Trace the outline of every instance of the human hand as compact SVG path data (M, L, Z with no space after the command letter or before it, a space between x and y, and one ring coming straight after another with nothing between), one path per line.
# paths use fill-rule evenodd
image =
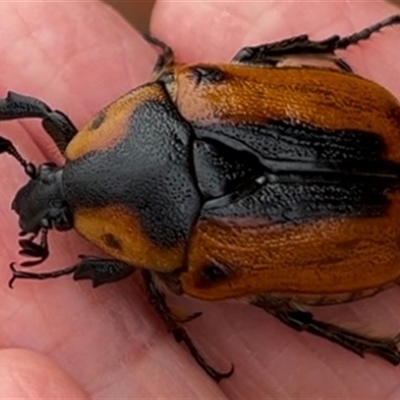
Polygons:
M95 289L86 282L74 282L68 278L42 282L17 281L13 292L6 286L11 273L7 267L18 252L18 231L16 215L9 208L15 192L26 180L23 171L11 157L1 156L3 194L1 199L2 213L0 288L1 303L0 318L0 397L73 398L91 397L134 398L239 398L362 397L397 398L400 393L400 370L372 356L364 360L326 341L292 331L261 311L249 306L226 302L215 304L188 300L180 303L190 311L204 311L203 316L186 326L198 347L213 366L222 370L234 362L236 369L233 377L216 385L198 367L185 349L174 341L147 302L138 277ZM0 3L0 52L3 56L0 68L0 97L10 90L41 98L50 105L67 113L79 128L93 113L120 95L148 79L155 57L155 51L119 17L97 2L50 3ZM398 11L387 3L287 2L158 2L153 17L153 34L172 46L180 60L187 62L209 61L226 62L243 46L273 41L307 32L313 39L321 39L334 34L347 35ZM387 87L400 99L400 83L397 78L400 65L396 44L400 36L400 27L393 27L373 36L371 40L348 49L343 56L356 72ZM376 334L394 334L400 327L397 308L399 292L397 288L381 295L349 305L342 305L318 310L319 317ZM36 163L48 160L63 162L54 145L38 124L25 120L20 123L1 122L1 134L11 138L25 158ZM57 269L76 263L78 253L93 254L94 250L74 233L52 233L50 237L51 257L42 269Z

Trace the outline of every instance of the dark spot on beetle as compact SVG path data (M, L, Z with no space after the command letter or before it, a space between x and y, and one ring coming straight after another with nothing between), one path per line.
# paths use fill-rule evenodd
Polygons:
M386 109L386 117L394 124L398 126L399 126L400 116L400 112L399 107L398 107L394 105L392 106L388 106Z
M349 250L354 251L360 244L361 240L359 239L354 239L350 240L342 241L336 244L336 247L343 250Z
M322 259L321 258L320 265L321 267L326 266L331 267L332 265L341 263L344 261L345 257L338 257L328 256Z
M231 272L229 268L222 264L214 260L212 264L204 266L200 273L200 285L206 285L219 282L224 280L230 276Z
M209 84L220 82L225 78L225 75L223 71L215 67L214 67L199 66L191 68L191 70L192 74L196 81L196 84L204 83Z
M99 128L102 125L106 118L106 114L103 109L95 116L91 124L91 126L90 128L94 130Z
M122 250L122 245L120 241L115 235L109 233L105 233L107 234L102 235L101 239L102 239L106 246L117 250Z

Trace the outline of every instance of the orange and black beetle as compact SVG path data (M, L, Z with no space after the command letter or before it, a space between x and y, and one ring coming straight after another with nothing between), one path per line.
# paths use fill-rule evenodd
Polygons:
M137 269L141 270L152 303L178 341L183 341L202 368L216 381L233 373L219 373L205 362L182 327L182 322L169 308L157 281L175 293L208 300L242 298L268 312L292 328L324 337L359 354L374 353L396 365L400 363L400 353L394 340L372 338L314 319L312 314L301 310L297 305L321 305L345 302L372 295L396 283L400 276L400 104L386 89L354 74L349 65L336 56L335 52L364 40L383 27L400 23L399 14L348 37L334 36L319 42L310 41L306 34L276 43L242 49L228 65L180 65L174 63L171 49L153 37L146 38L163 50L155 67L156 76L153 81L130 92L101 111L79 132L65 115L36 99L11 93L0 101L0 120L34 117L42 119L44 128L65 155L66 163L62 167L49 163L36 167L24 160L9 140L0 137L0 152L8 152L22 164L31 180L16 195L12 207L18 214L22 235L31 235L20 241L21 254L34 258L21 266L31 266L42 262L48 255L47 234L50 229L66 230L74 227L80 234L106 252L111 258L83 257L75 266L48 273L34 273L12 268L14 278L39 279L52 278L72 273L75 279L91 279L95 286L125 278ZM316 59L330 60L330 67L311 66ZM289 59L297 59L297 66L287 65Z

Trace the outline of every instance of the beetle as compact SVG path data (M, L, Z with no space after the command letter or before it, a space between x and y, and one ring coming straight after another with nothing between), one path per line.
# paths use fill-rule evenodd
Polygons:
M397 339L370 337L314 318L303 306L337 304L371 296L395 284L400 277L400 140L400 104L394 96L378 84L358 76L336 52L367 39L382 28L400 23L400 15L395 15L347 37L333 36L321 41L313 41L306 35L240 50L229 64L204 64L188 65L175 63L172 49L154 37L145 36L148 41L161 49L152 81L129 92L100 111L79 131L63 112L52 109L40 100L11 92L0 103L0 120L40 117L44 129L55 142L66 159L63 167L50 162L35 166L24 159L9 139L0 136L0 152L14 156L30 179L17 193L11 207L18 214L21 233L20 254L29 258L18 270L12 262L10 288L16 279L46 279L71 274L75 280L90 279L95 286L120 280L140 269L152 305L178 341L184 343L198 364L216 381L229 377L234 371L220 372L209 365L195 347L182 324L199 314L181 320L168 305L164 291L206 300L241 299L264 310L292 328L328 339L360 355L372 353L396 365L400 363ZM82 256L75 265L49 272L35 273L24 269L42 263L49 254L47 235L51 229L63 231L73 229L106 253L106 257ZM328 66L313 65L312 60L330 61Z

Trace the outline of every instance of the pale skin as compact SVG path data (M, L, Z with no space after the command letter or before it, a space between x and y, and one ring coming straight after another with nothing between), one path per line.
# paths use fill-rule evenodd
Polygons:
M180 299L179 306L188 312L203 311L204 316L186 326L192 338L212 365L220 370L229 369L231 361L237 367L234 376L218 385L205 375L182 346L174 342L146 300L143 287L138 276L94 290L88 282L75 282L67 277L47 282L19 281L11 291L6 284L11 274L7 265L17 257L17 219L9 207L15 192L27 179L18 164L8 156L0 156L2 190L0 276L0 398L241 398L312 398L316 397L361 398L365 397L396 398L400 396L400 369L370 355L364 360L326 341L292 331L255 308L230 302L208 303ZM131 88L149 79L156 52L127 24L102 4L94 2L0 3L0 96L10 90L38 97L68 114L79 128L94 112ZM295 34L308 33L317 40L335 34L349 34L398 11L395 7L383 2L235 2L186 2L159 2L153 14L152 33L174 47L179 59L188 62L208 61L225 62L242 46L278 40ZM397 287L376 297L351 304L316 310L320 318L373 334L394 335L400 330L400 291ZM372 40L350 48L343 56L357 73L379 82L400 98L398 43L400 39L400 25L375 35ZM1 134L11 138L24 157L37 164L47 160L63 162L55 147L38 124L25 121L21 123L1 123ZM95 250L74 232L50 235L52 255L42 270L58 269L75 263L78 254L95 254Z

